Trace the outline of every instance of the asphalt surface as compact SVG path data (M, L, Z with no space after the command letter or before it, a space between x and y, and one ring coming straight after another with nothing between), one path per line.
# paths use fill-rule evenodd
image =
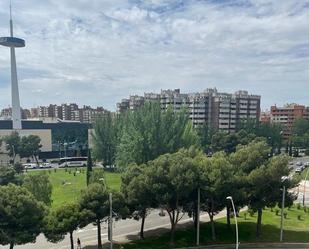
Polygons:
M136 239L140 230L141 221L136 221L132 219L128 219L126 220L121 220L114 222L113 231L113 239L118 242L126 242L133 239ZM149 233L162 233L168 231L170 227L170 223L169 218L167 214L163 217L159 216L159 210L153 210L147 217L145 223L145 230ZM29 243L29 244L18 246L13 247L19 249L66 249L70 248L70 242L68 234L64 240L56 244L51 243L47 241L44 235L40 235L34 244ZM97 242L97 231L96 227L92 225L88 225L87 227L78 230L73 233L75 244L78 237L80 239L83 246L95 245ZM102 242L106 244L108 235L107 232L107 224L103 222L101 232L102 238ZM192 224L192 219L185 215L179 223L180 226L186 224ZM205 222L210 220L209 219L207 214L201 214L201 221ZM218 214L215 218L220 218L225 216L225 211Z

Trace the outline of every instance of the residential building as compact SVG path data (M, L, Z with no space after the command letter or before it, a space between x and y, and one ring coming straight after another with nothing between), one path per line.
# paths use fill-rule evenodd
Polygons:
M22 119L43 120L48 120L49 122L52 120L57 121L58 119L61 120L75 121L83 123L91 123L98 117L103 114L107 112L103 107L99 107L93 108L90 106L84 106L81 108L76 104L73 103L69 104L63 104L61 105L51 104L47 106L40 106L36 108L31 108L30 110L26 109L22 109ZM2 120L11 119L11 115L12 111L11 108L6 108L1 111L0 116Z
M294 123L297 119L304 118L309 118L309 107L306 107L302 105L294 104L295 103L291 104L288 104L282 107L272 106L271 105L270 121L273 123L277 123L282 125L283 130L283 136L286 140L287 139L291 136L292 132L292 128Z
M145 101L160 101L162 111L166 110L170 105L174 111L178 111L184 107L188 108L189 117L192 121L195 127L205 125L210 126L218 130L229 132L236 132L237 124L242 120L252 119L259 120L260 112L260 101L261 97L257 95L251 95L246 91L239 91L233 94L227 93L221 93L215 89L208 89L202 92L196 93L181 93L180 89L170 90L161 90L161 94L151 93L145 93L143 97L141 96L133 95L117 104L117 112L120 113L129 110L135 110L144 104Z

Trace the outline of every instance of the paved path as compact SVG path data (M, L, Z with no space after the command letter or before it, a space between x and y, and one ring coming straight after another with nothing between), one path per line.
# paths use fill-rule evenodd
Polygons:
M114 222L114 228L113 232L115 241L120 243L124 243L133 240L138 239L138 234L140 230L140 221L136 221L131 219L121 220L117 222ZM159 234L166 233L170 227L170 223L168 215L162 217L158 216L159 210L153 210L146 219L145 224L145 229L146 235ZM67 235L64 240L57 244L47 242L44 236L40 235L37 239L36 243L32 244L28 244L19 246L15 246L14 248L19 249L70 249L70 243L69 238ZM96 227L92 225L89 225L83 229L78 230L74 232L74 236L75 242L79 237L83 245L95 245L97 242L97 231ZM179 227L184 226L192 224L192 219L187 216L183 216L185 217L179 222ZM101 234L103 243L107 243L107 224L103 224ZM201 214L201 221L205 222L209 221L208 214ZM216 219L220 218L225 216L226 212L224 211L216 215Z

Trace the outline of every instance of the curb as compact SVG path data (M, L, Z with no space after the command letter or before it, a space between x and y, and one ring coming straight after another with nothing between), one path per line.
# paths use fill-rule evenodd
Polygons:
M276 248L280 249L287 248L294 249L309 248L309 243L263 243L257 244L252 243L248 244L240 244L239 248L243 248L244 249L249 248L247 249L266 248ZM233 249L235 248L235 244L225 244L223 245L219 245L199 246L195 247L177 248L180 249Z

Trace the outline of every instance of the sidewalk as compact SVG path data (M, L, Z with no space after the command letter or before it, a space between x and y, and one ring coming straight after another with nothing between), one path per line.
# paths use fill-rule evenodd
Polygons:
M139 231L132 231L132 232L118 236L115 236L113 239L115 244L114 249L122 248L119 245L127 243L131 241L139 240ZM148 229L145 230L144 233L145 238L150 237L157 236L168 233L170 230L170 224L162 224L162 225ZM188 219L180 220L177 226L177 230L179 230L184 229L193 225L192 217ZM208 214L204 213L206 214L201 215L200 220L202 222L209 222L210 220ZM218 219L226 217L226 211L224 210L217 214L214 219ZM84 247L82 248L84 249L97 249L97 245L89 245ZM110 244L107 240L103 241L103 248L109 248Z

